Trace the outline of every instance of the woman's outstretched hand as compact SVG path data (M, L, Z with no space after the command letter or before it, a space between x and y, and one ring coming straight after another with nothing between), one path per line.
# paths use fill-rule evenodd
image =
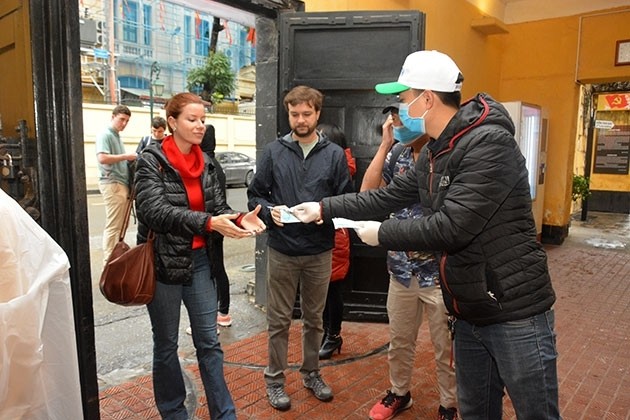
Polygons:
M241 226L245 229L251 232L250 235L257 235L262 233L266 230L266 226L262 220L258 216L262 205L258 204L255 209L245 214L241 220Z
M217 232L221 234L225 237L238 239L246 237L251 237L252 233L248 230L240 227L235 224L235 222L239 215L238 212L234 214L224 214L216 216L212 216L211 222L211 226L212 230Z

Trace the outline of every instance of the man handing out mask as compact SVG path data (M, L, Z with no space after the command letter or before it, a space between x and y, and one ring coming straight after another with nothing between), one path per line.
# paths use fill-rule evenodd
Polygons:
M334 217L364 219L392 212L419 202L422 206L424 216L417 219L360 222L357 234L368 245L382 245L389 250L435 251L440 263L440 282L447 311L455 317L455 353L458 396L461 417L468 419L501 419L503 391L507 390L519 419L559 419L553 303L555 298L548 270L546 253L537 241L525 161L514 138L514 125L504 107L488 95L482 93L460 105L463 78L455 62L445 54L435 51L418 51L407 56L398 81L376 85L377 93L400 96L400 121L416 138L426 132L431 138L420 154L416 167L395 178L385 188L325 198L320 202L303 203L292 208L292 213L305 223L329 220Z

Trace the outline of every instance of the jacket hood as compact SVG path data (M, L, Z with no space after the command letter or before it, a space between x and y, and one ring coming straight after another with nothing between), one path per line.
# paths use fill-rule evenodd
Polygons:
M498 125L504 127L510 134L515 135L515 129L514 124L509 114L503 105L496 101L489 95L485 93L481 93L462 104L458 112L456 113L434 144L429 147L434 151L441 150L447 147L452 147L455 142L466 133L480 126L488 124Z

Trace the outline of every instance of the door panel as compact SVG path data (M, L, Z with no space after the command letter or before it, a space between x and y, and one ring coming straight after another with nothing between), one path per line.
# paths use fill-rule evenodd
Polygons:
M417 11L394 12L390 11L359 12L291 13L282 15L281 28L280 68L285 70L285 74L280 76L280 85L283 90L301 84L309 85L321 90L334 89L358 89L373 92L374 84L397 76L407 53L423 48L424 42L424 15Z
M357 163L357 173L354 179L356 191L360 187L363 175L380 144L379 128L384 120L382 109L394 98L376 94L374 87L377 83L396 80L406 56L411 52L424 48L424 15L418 11L370 11L365 12L311 13L286 13L280 19L278 101L280 133L287 133L289 129L287 115L282 105L282 101L286 92L295 86L304 84L320 90L325 96L320 122L337 124L344 132ZM386 267L386 250L380 247L366 247L353 232L351 268L345 284L345 319L383 321L387 319L385 305L389 279Z
M0 134L12 137L16 136L14 129L20 120L25 120L32 136L34 126L33 89L32 68L29 31L30 27L28 23L29 19L28 8L19 0L3 0L0 4L0 76L0 91L3 99L0 103L1 124L4 128L4 133L0 128ZM18 200L22 197L14 197Z

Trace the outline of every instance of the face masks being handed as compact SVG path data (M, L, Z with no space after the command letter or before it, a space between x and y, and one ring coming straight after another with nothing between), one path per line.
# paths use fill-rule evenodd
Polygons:
M426 133L424 118L428 111L428 108L421 117L410 117L408 111L411 105L423 95L420 95L408 104L400 104L399 109L399 117L404 127L394 127L394 138L404 144L409 144L414 140L420 137ZM400 139L396 136L400 136Z

